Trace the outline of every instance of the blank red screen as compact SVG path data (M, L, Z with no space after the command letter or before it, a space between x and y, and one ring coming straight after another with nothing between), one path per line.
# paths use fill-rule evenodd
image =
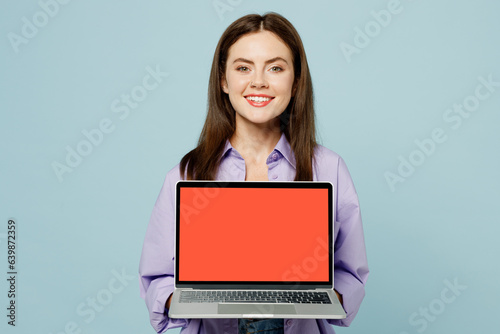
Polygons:
M268 188L203 188L188 187L180 189L179 260L179 281L258 281L281 282L329 282L328 244L328 189Z

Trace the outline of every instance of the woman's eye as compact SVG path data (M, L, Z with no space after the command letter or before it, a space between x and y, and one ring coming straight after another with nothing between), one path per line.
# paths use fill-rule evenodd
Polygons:
M241 66L237 68L238 71L247 72L249 69L248 68L244 66Z
M275 66L271 68L271 71L275 72L279 72L283 70L282 68L278 66Z

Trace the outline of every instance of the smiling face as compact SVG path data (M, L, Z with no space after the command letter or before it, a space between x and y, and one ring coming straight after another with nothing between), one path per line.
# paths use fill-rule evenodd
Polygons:
M287 107L291 99L294 80L294 71L292 55L288 47L270 31L260 31L242 37L229 48L225 73L225 77L222 81L222 89L227 94L232 105L236 112L236 128L243 125L253 125L269 127L279 125L279 122L273 122Z

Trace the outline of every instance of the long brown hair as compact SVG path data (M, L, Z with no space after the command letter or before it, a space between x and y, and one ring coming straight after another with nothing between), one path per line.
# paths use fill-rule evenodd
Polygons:
M303 45L299 34L290 22L282 16L276 13L270 12L262 16L257 14L246 15L235 21L225 30L218 43L214 56L210 75L208 91L208 108L206 120L198 142L198 146L183 157L180 164L180 172L189 180L214 180L216 176L221 157L226 141L231 138L235 130L235 112L226 93L224 93L221 86L222 80L225 76L226 64L229 48L242 36L264 30L272 32L288 46L292 53L295 78L292 97L286 109L279 117L280 129L285 135L290 144L296 160L296 172L295 181L313 181L312 163L314 150L317 144L316 140L312 82Z

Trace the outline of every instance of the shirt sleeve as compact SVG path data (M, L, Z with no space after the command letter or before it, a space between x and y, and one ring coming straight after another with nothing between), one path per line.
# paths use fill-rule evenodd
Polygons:
M339 226L334 247L334 287L337 292L342 295L344 309L347 315L346 319L334 320L328 320L328 323L339 326L349 326L353 320L358 311L365 294L364 288L369 274L361 216L358 198L355 188L345 162L339 157L338 161L337 178L336 203L336 222Z
M171 328L182 327L187 327L189 319L172 319L168 317L165 305L166 301L174 289L174 260L175 252L174 248L175 234L175 182L179 179L178 166L168 173L153 210L147 229L142 251L139 268L140 292L140 296L144 299L148 309L152 327L159 333L163 332Z

